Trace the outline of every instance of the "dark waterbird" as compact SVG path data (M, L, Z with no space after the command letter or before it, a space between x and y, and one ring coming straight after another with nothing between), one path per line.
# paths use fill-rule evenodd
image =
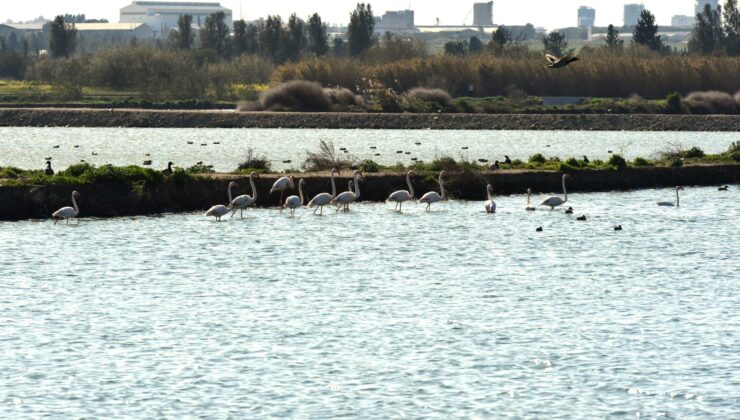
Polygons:
M718 191L727 191L729 190L729 186L728 185L724 185L724 186L718 188Z
M576 220L581 221L586 221L587 219L585 215L583 215L578 217L577 216Z
M150 166L152 164L152 160L145 160L143 163L144 166Z
M48 176L50 176L54 175L54 172L51 166L51 161L47 159L46 164L47 166L45 170L45 174Z
M541 227L539 227L535 229L537 230L535 231L539 232L543 232L543 228Z
M505 155L505 159L504 163L507 164L511 164L512 162L510 158L508 157L510 156Z
M621 225L618 225L614 226L614 231L621 231L623 230Z
M573 214L573 209L572 207L568 207L568 208L565 212L565 214Z
M586 163L590 163L589 158L588 160L587 156L584 155L583 158L583 162Z
M571 55L567 55L562 57L557 57L550 54L546 54L545 57L549 63L545 67L552 68L561 68L566 66L575 61L579 61L579 58Z
M168 167L161 172L166 175L171 175L173 172L172 168L173 162L168 162Z

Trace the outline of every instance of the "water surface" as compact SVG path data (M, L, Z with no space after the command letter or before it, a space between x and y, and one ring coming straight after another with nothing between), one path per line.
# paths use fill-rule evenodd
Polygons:
M658 208L654 201L673 199L673 190L569 195L575 216L543 210L524 212L524 196L498 197L498 214L485 215L482 202L452 202L435 205L429 214L413 204L399 216L386 204L357 204L350 213L316 217L301 209L294 221L275 210L249 210L245 219L216 223L196 214L110 219L84 219L54 226L50 221L0 222L0 352L0 417L165 417L203 416L324 418L334 416L373 418L479 416L554 417L694 417L737 418L740 414L740 286L738 282L737 234L740 223L737 188L722 194L714 188L686 188L679 208ZM573 219L587 214L586 223Z

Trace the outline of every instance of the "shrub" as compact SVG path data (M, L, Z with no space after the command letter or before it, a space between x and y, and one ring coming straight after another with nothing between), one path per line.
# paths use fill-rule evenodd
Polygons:
M546 158L540 152L529 157L529 162L532 163L539 164L543 164L546 162Z
M356 95L350 90L345 88L338 87L336 88L328 89L324 89L324 93L331 103L331 104L336 105L358 106L360 107L364 106L365 102L362 96Z
M322 88L319 84L305 81L291 81L280 85L266 91L261 94L259 99L262 109L269 111L297 111L301 112L313 111L318 112L330 110L331 104L330 100L326 96Z
M680 94L676 92L673 92L666 97L666 101L668 109L671 113L682 113L682 99Z
M608 162L609 165L616 168L620 170L625 169L628 167L626 160L620 155L618 154L613 154L610 158Z
M702 158L706 155L705 154L703 150L697 147L692 147L692 148L684 152L683 152L682 156L683 158L692 159L698 159Z
M307 159L302 163L302 168L307 171L312 172L322 171L334 169L346 169L351 167L354 165L354 161L350 159L343 159L338 156L334 147L333 142L321 140L319 146L319 151L315 152L307 151Z
M712 111L733 112L736 108L737 104L734 98L730 94L719 91L707 91L703 92L692 92L686 97L686 101L710 108Z
M363 172L372 173L376 173L380 171L380 165L377 163L371 160L363 160L359 165L359 169Z
M248 148L245 158L238 166L237 171L258 171L267 172L271 171L271 163L264 155L258 154L255 152L254 148Z
M634 159L633 164L634 166L639 167L643 167L652 166L653 164L652 162L646 159L641 157L638 157Z
M406 95L409 100L416 101L414 100L436 103L447 108L450 105L451 97L447 92L441 89L431 89L418 87L410 90Z
M208 165L200 164L200 163L186 169L186 172L190 174L194 174L211 173L215 172L212 165Z
M572 158L567 159L565 163L565 164L570 166L574 168L579 168L581 165L581 161L580 163L577 159L570 157Z

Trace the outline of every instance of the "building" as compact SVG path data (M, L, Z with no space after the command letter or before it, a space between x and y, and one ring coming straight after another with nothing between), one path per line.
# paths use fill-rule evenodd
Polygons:
M674 15L671 20L671 27L694 27L696 19L694 16L678 15Z
M120 39L128 39L135 38L140 39L153 38L155 35L155 31L147 25L143 23L76 23L75 27L79 34L89 36L116 37Z
M703 13L704 9L707 4L713 9L711 10L717 10L719 6L719 0L697 0L695 3L695 14L697 15Z
M577 27L582 28L590 28L595 26L595 10L596 9L584 6L580 6L578 10L578 16Z
M475 3L473 7L473 16L474 14L473 26L480 27L488 27L493 26L493 1L485 3Z
M645 9L644 5L640 4L625 4L624 9L624 21L623 23L625 27L637 25L641 14Z
M179 2L157 1L133 1L130 5L123 7L120 11L120 23L142 23L147 25L155 32L155 36L165 35L171 30L177 28L177 23L180 16L189 15L193 17L193 25L200 26L205 24L206 18L215 13L223 12L225 16L225 21L228 26L233 29L233 19L231 10L213 2Z
M388 11L383 14L382 17L376 17L375 31L383 33L386 32L399 32L406 33L415 31L414 10L402 10L400 11Z

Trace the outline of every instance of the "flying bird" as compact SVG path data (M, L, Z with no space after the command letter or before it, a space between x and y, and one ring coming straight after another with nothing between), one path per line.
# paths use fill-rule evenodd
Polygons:
M572 62L580 60L579 58L571 55L567 55L562 57L556 57L550 54L546 54L545 57L549 63L546 67L551 68L560 68L564 67L568 65Z

